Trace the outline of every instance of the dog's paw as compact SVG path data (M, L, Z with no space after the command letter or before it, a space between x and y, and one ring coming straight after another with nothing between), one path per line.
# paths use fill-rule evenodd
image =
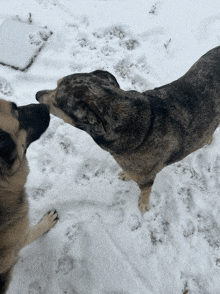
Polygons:
M44 216L42 220L39 224L44 227L44 233L48 232L56 223L58 219L58 215L55 209L54 211L50 211L46 214Z
M130 179L123 171L119 173L119 179L120 179L124 181L129 181Z
M138 206L141 213L143 213L149 210L150 210L150 204L148 203L144 203L141 198L138 203Z

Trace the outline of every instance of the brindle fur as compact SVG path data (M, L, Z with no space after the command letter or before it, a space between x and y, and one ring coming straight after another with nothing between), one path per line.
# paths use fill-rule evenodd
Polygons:
M49 212L43 217L42 221L33 227L29 227L28 210L28 204L27 197L24 186L28 175L28 166L25 153L27 148L31 143L39 138L41 134L45 131L49 124L49 110L45 108L39 108L40 105L34 104L17 108L16 104L4 100L0 100L0 294L6 293L11 279L13 268L18 259L18 254L20 249L29 244L53 227L57 220L57 215L56 211Z
M168 165L181 160L188 155L211 141L212 135L220 122L220 46L202 56L190 69L185 75L173 82L158 88L141 93L134 91L125 91L121 89L114 76L107 72L99 70L89 73L73 74L60 79L56 90L45 90L37 93L36 98L39 102L50 106L50 112L72 125L87 132L101 148L110 152L123 170L121 177L127 180L129 178L136 182L141 190L141 197L139 201L139 208L142 213L150 208L149 199L153 183L158 172Z

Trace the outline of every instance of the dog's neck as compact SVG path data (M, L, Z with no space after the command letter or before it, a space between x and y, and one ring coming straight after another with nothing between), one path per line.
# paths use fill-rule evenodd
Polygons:
M114 110L112 106L112 112L117 113L117 109L121 109L121 115L118 116L116 120L109 115L110 118L106 120L108 120L106 126L107 131L101 136L96 136L95 132L91 135L96 143L102 148L112 154L122 154L136 152L140 149L143 143L147 138L151 128L153 124L152 119L152 112L150 103L148 99L143 95L142 101L140 98L138 103L132 102L130 107L128 101L122 103L117 108L117 104ZM135 97L135 92L134 95L134 101L136 100ZM141 119L140 114L142 117Z

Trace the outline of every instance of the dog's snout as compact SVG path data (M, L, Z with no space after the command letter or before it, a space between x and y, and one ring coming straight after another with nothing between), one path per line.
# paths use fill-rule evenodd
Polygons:
M36 100L39 102L41 102L41 97L42 97L48 92L46 91L38 91L36 94Z

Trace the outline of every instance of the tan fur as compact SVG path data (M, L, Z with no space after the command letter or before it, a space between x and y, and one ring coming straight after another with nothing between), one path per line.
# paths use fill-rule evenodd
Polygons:
M56 106L55 99L56 95L56 91L53 91L44 98L46 99L43 99L43 103L49 105L50 107L50 112L54 115L62 119L63 119L63 121L70 124L74 126L72 121L68 115L67 115L57 107ZM61 78L59 81L58 79L57 85L59 85L62 80Z
M63 79L63 78L59 79L57 82L57 86L59 86Z
M11 277L13 267L18 259L18 254L20 249L29 244L46 232L56 224L57 214L53 212L46 214L40 223L32 227L29 227L28 206L27 196L25 192L24 186L26 182L29 170L26 158L24 153L26 148L26 141L27 133L24 129L20 129L18 119L11 112L11 103L0 99L0 129L8 133L16 144L17 156L10 170L6 170L4 174L0 178L0 213L0 239L0 294L6 293ZM4 162L0 159L0 167Z

